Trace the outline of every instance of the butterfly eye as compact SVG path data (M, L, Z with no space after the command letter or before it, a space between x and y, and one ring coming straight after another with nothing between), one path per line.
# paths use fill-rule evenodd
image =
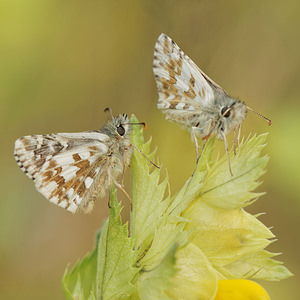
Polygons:
M230 108L229 110L227 106L226 106L222 108L221 113L224 117L228 118L230 115Z
M121 125L120 124L117 128L117 131L120 136L123 136L125 134L125 130L123 126Z

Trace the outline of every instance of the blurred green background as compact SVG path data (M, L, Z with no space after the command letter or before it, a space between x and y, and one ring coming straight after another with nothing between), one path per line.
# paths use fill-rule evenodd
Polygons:
M153 137L153 145L158 147L157 155L161 164L169 170L172 192L176 192L192 172L195 164L195 151L188 132L164 120L164 116L156 109L157 93L152 71L152 59L155 42L161 32L168 34L203 70L233 96L237 96L254 109L272 119L273 124L270 128L265 121L251 112L243 124L242 134L270 132L266 151L271 157L267 172L260 190L268 193L246 210L253 213L266 212L260 219L268 226L274 226L273 231L279 240L268 247L270 251L283 253L279 258L296 276L278 283L261 282L273 299L299 299L300 200L299 169L300 165L299 112L300 42L299 34L300 22L299 14L300 2L295 0L213 1L136 0L120 1L68 1L48 0L6 1L0 3L0 89L1 171L0 234L0 299L64 299L60 286L60 281L68 262L72 265L88 251L93 249L95 234L108 214L107 197L97 202L93 213L87 216L79 214L74 216L51 204L35 190L34 185L20 170L14 160L13 151L15 139L25 135L58 132L75 132L100 128L109 117L103 113L105 107L110 106L114 113L133 113L142 121L147 122L149 128L144 135ZM124 202L124 220L128 215L128 202L120 192L120 197ZM223 143L218 141L217 146L224 154ZM131 184L127 179L127 191Z

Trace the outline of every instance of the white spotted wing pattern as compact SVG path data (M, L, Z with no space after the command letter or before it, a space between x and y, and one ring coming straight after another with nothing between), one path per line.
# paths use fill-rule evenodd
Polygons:
M126 166L128 166L132 155L132 148L130 142L130 136L131 128L126 114L122 114L114 118L99 130L90 131L79 133L62 133L43 135L29 135L18 139L15 144L15 158L22 171L31 179L35 182L36 189L46 197L51 202L73 213L81 210L88 214L93 208L94 202L98 197L102 197L111 184L123 171Z

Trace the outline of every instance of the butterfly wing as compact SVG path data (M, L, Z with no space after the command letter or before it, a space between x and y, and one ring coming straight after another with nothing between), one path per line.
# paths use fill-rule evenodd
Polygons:
M108 177L108 155L109 150L106 143L109 138L106 134L95 132L69 133L64 133L44 135L34 135L22 137L15 142L15 157L19 166L25 174L35 182L37 190L43 194L49 201L74 213L80 208L86 212L91 211L93 204L93 200L95 197L95 192L99 192L99 188L95 189L95 182L99 183L99 177L102 181L101 189L105 189L105 181ZM104 173L106 176L99 176Z
M196 64L182 51L174 41L165 34L161 34L158 39L155 46L153 68L159 94L158 107L160 109L171 109L184 110L185 112L199 110L204 106L208 106L212 104L215 98L214 90L218 90L224 92L224 90L214 82L198 68Z

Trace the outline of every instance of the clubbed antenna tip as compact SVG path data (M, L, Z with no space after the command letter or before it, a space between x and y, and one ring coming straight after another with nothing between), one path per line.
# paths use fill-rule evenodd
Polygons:
M270 126L272 123L272 121L266 117L262 115L254 110L247 106L247 110L248 109L255 113L267 121Z

